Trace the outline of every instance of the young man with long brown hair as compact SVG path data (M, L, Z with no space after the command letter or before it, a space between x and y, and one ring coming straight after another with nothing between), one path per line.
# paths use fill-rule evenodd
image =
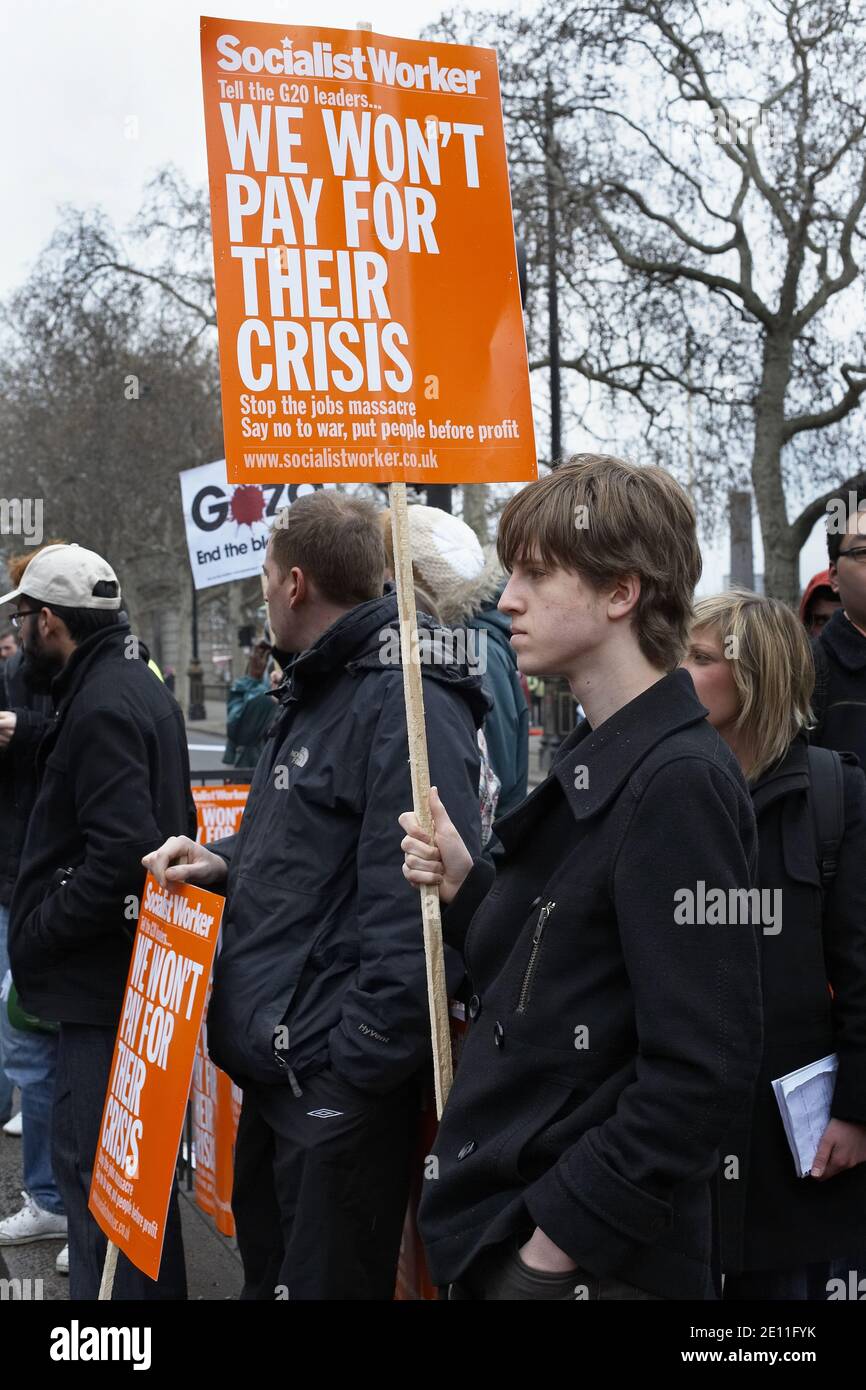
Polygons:
M700 562L692 504L667 472L606 457L582 456L514 495L502 515L497 548L511 576L498 605L512 619L512 641L526 676L564 675L587 716L563 744L548 779L494 829L505 851L497 866L471 855L449 819L446 800L431 793L436 845L430 845L411 813L403 813L405 874L412 883L439 883L447 941L462 948L474 990L468 1012L472 1019L425 1182L420 1221L434 1279L456 1299L688 1299L713 1297L711 1189L725 1132L751 1092L761 1052L761 1013L756 938L752 925L680 924L674 912L682 890L749 888L755 866L755 824L748 791L734 756L707 722L688 673L677 669L684 651Z

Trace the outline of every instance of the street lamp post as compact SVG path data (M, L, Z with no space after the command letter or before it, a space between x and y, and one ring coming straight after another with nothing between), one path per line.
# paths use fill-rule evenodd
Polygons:
M197 593L193 579L192 596L192 653L188 669L189 695L188 717L191 722L204 720L206 716L206 709L204 701L204 683L202 666L199 658L198 633Z

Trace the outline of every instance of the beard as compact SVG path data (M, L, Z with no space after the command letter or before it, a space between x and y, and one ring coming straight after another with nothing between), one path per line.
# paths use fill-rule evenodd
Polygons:
M52 682L64 665L62 659L51 655L42 650L33 650L26 647L20 670L24 680L33 692L39 694L46 694L50 692Z

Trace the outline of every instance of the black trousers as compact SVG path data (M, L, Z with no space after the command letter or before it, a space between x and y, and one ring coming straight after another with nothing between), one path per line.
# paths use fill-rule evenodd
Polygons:
M107 1245L106 1238L88 1210L88 1198L115 1041L115 1030L107 1027L63 1023L59 1034L52 1139L52 1157L54 1174L68 1220L70 1300L97 1300ZM188 1295L177 1192L175 1183L169 1206L159 1279L154 1282L119 1253L112 1300L184 1300Z
M419 1115L419 1087L414 1080L383 1096L363 1092L343 1081L328 1069L302 1081L303 1094L297 1098L288 1087L246 1087L238 1132L232 1205L245 1279L242 1298L264 1300L392 1300L402 1229L408 1200L411 1156Z

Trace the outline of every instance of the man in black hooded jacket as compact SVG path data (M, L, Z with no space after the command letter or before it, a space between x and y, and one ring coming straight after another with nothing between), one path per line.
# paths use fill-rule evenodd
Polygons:
M392 821L411 791L395 595L381 596L386 554L372 504L321 491L296 502L270 541L264 568L270 621L281 666L289 668L279 694L281 708L258 764L239 834L208 849L186 840L170 841L146 861L162 881L190 880L226 891L227 904L208 1022L209 1053L245 1092L237 1143L233 1208L245 1270L244 1298L307 1300L392 1298L418 1106L418 1075L430 1056L430 1034L421 920L417 898L403 877ZM437 660L433 650L422 669L431 777L450 797L464 834L480 852L477 731L489 706L479 678Z

